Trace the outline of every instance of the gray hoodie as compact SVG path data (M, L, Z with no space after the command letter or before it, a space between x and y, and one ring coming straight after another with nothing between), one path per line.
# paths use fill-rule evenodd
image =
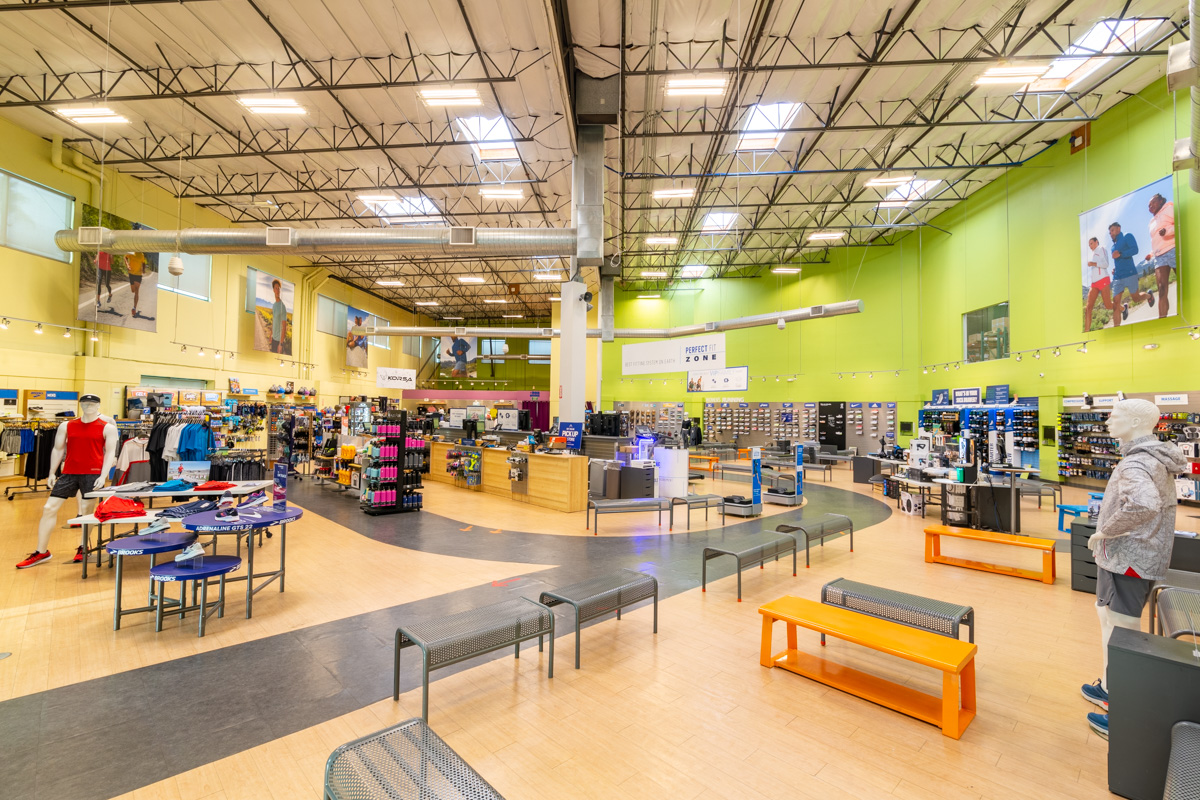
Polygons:
M1174 443L1161 442L1155 436L1143 436L1122 446L1122 458L1110 477L1100 509L1097 530L1103 540L1096 553L1096 564L1109 572L1152 580L1164 579L1171 556L1174 540L1176 504L1174 477L1188 469L1188 461Z

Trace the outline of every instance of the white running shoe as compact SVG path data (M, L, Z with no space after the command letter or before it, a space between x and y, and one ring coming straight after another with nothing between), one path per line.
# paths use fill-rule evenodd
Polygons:
M221 509L236 506L236 501L228 490L226 490L218 502L218 508Z
M170 526L170 522L165 519L157 520L143 528L138 533L139 536L144 536L169 530Z
M189 561L205 555L204 545L200 541L195 541L174 558L176 562L180 562Z

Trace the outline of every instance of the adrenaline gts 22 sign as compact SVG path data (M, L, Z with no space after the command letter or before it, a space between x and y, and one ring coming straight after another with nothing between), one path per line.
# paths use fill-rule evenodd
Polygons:
M669 340L659 340L622 346L622 375L722 369L725 367L725 333Z

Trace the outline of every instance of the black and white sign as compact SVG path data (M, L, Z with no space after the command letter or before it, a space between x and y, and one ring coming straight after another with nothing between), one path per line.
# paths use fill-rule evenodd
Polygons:
M377 367L377 387L385 389L416 389L416 370L399 368Z
M723 369L725 365L725 333L711 335L622 345L622 374L627 375L686 371Z
M747 366L722 369L688 371L687 392L728 391L747 391L749 379Z

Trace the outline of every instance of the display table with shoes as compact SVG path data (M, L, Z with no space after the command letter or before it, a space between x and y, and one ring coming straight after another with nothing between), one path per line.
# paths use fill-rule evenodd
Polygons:
M84 497L90 499L117 496L135 499L148 499L152 502L156 498L172 498L179 497L198 498L205 497L210 498L223 496L227 493L235 497L244 497L261 490L268 490L272 485L272 480L256 480L252 481L227 481L234 486L230 488L213 490L198 490L194 489L165 491L154 491L152 487L133 491L122 491L120 486L110 487L87 493Z
M122 535L136 535L142 526L157 522L157 511L146 511L143 515L127 517L116 517L100 520L93 514L71 518L67 524L74 526L79 526L81 530L81 544L78 552L81 556L82 570L81 579L88 578L88 562L91 554L95 552L97 569L101 566L106 543L117 541L120 537L117 532L117 525L133 525L132 530ZM97 538L94 548L91 544L91 531L93 527L97 529ZM104 528L108 526L108 538L104 537ZM110 551L110 566L112 566L114 557Z
M127 557L149 555L151 560L151 571L157 564L157 555L181 551L196 541L196 534L189 532L171 532L167 529L146 534L127 536L109 542L106 546L106 551L115 559L115 592L113 630L119 630L122 616L152 611L157 613L159 605L163 603L174 605L175 601L167 601L156 588L155 581L151 580L147 606L129 609L122 609L123 559Z

